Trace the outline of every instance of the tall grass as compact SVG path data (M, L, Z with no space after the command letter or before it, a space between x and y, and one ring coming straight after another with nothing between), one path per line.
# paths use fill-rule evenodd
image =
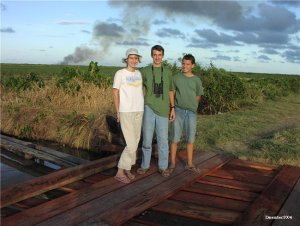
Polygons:
M101 88L91 84L80 82L81 90L74 95L68 93L63 90L58 88L55 81L48 81L45 87L41 88L36 87L31 90L27 90L20 92L16 92L13 90L1 88L1 100L2 104L1 111L1 131L6 133L11 134L25 138L34 139L45 139L60 142L78 148L82 148L89 149L89 140L93 135L94 129L100 129L102 136L109 140L109 134L106 127L105 116L112 113L113 105L111 95L111 88ZM73 124L79 120L79 125ZM86 120L81 122L79 118ZM69 118L72 113L74 117Z

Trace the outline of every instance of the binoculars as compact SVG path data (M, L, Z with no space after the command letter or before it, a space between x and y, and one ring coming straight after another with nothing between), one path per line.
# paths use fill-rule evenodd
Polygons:
M163 94L163 83L154 83L154 95L155 93L156 97L160 97L161 94Z

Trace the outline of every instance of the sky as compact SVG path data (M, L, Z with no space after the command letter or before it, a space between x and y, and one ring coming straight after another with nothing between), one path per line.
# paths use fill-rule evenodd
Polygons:
M151 46L158 44L165 48L165 59L172 63L176 62L180 66L178 59L185 53L192 53L200 65L206 67L212 63L219 68L223 68L228 71L288 74L300 74L300 0L283 1L273 0L249 1L160 1L156 0L130 1L117 1L113 0L101 1L28 1L24 0L14 1L1 1L1 63L57 64L76 65L86 65L93 60L104 66L123 66L122 61L128 48L136 48L143 57L139 66L145 66L152 62L151 55Z

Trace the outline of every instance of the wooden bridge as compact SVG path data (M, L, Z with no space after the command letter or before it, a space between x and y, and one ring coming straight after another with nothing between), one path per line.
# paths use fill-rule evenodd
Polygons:
M205 152L195 152L194 162L202 171L198 174L184 170L185 152L181 151L178 158L178 164L173 174L167 178L162 177L157 171L157 159L153 162L150 170L144 175L138 175L128 186L113 179L119 155L117 154L101 159L72 167L59 170L53 173L33 179L2 191L1 198L1 225L5 226L12 225L16 226L35 225L63 226L68 225L125 225L129 226L158 225L196 225L209 226L232 225L238 226L257 225L300 225L300 168L289 166L276 167L258 163L253 163L233 158L229 156Z

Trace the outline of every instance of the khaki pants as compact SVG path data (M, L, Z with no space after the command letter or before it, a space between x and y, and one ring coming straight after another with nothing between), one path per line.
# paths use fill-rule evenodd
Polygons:
M133 164L134 165L136 161L136 159L138 144L140 139L142 123L143 116L143 112L120 112L120 122L122 131L125 139L126 145L122 153L117 167L126 170L130 170Z

